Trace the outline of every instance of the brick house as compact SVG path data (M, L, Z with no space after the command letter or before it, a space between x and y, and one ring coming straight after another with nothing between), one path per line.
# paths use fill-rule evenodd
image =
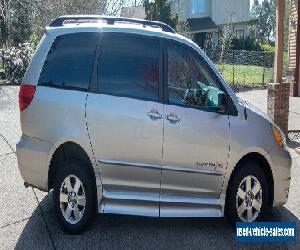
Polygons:
M291 0L291 6L290 23L289 46L289 65L286 76L287 80L291 83L291 96L300 96L300 20L300 5L299 0Z

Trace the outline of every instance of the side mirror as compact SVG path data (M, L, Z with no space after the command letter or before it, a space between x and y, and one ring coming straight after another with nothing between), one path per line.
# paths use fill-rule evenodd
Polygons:
M224 113L226 108L226 96L224 92L220 91L219 90L218 97L218 106L217 104L218 112L220 113Z

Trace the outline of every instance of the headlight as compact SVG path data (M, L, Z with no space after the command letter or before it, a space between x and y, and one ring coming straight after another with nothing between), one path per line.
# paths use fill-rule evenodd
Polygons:
M274 136L276 140L281 146L285 146L285 138L283 134L277 126L272 125L272 129L274 134Z

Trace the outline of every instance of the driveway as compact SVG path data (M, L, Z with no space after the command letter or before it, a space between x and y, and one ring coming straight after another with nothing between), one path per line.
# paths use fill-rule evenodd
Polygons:
M62 232L56 222L51 201L52 193L47 194L32 188L25 188L17 166L15 151L15 145L21 135L19 120L19 114L17 97L18 87L1 87L0 92L0 191L0 249L8 249L12 248L25 249L95 248L114 249L201 249L221 249L225 248L232 249L241 247L247 249L255 248L266 249L300 249L300 242L289 244L236 244L235 239L235 231L224 218L180 218L176 219L160 218L152 218L112 215L100 215L96 217L94 222L82 235L68 235ZM300 157L293 152L293 159L292 178L289 201L285 206L273 209L270 215L272 221L297 221L297 231L300 232L300 197L299 193L300 173ZM265 92L258 93L254 91L246 93L247 97L255 96L254 100L258 103L263 103L266 96Z

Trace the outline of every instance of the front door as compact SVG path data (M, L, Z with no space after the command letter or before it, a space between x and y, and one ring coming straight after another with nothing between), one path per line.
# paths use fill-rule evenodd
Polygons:
M160 189L163 125L163 105L160 101L162 97L162 91L159 90L161 62L161 43L159 39L122 33L104 33L101 51L98 64L98 93L89 93L87 100L87 124L95 157L100 167L103 190L102 212L155 216L159 216L159 193Z
M220 215L217 204L226 169L229 150L229 122L228 115L217 112L218 95L224 91L219 83L218 79L205 60L195 51L178 43L169 42L166 46L165 51L166 58L165 63L167 88L165 88L164 123L164 135L162 171L161 200L161 216L216 216Z

